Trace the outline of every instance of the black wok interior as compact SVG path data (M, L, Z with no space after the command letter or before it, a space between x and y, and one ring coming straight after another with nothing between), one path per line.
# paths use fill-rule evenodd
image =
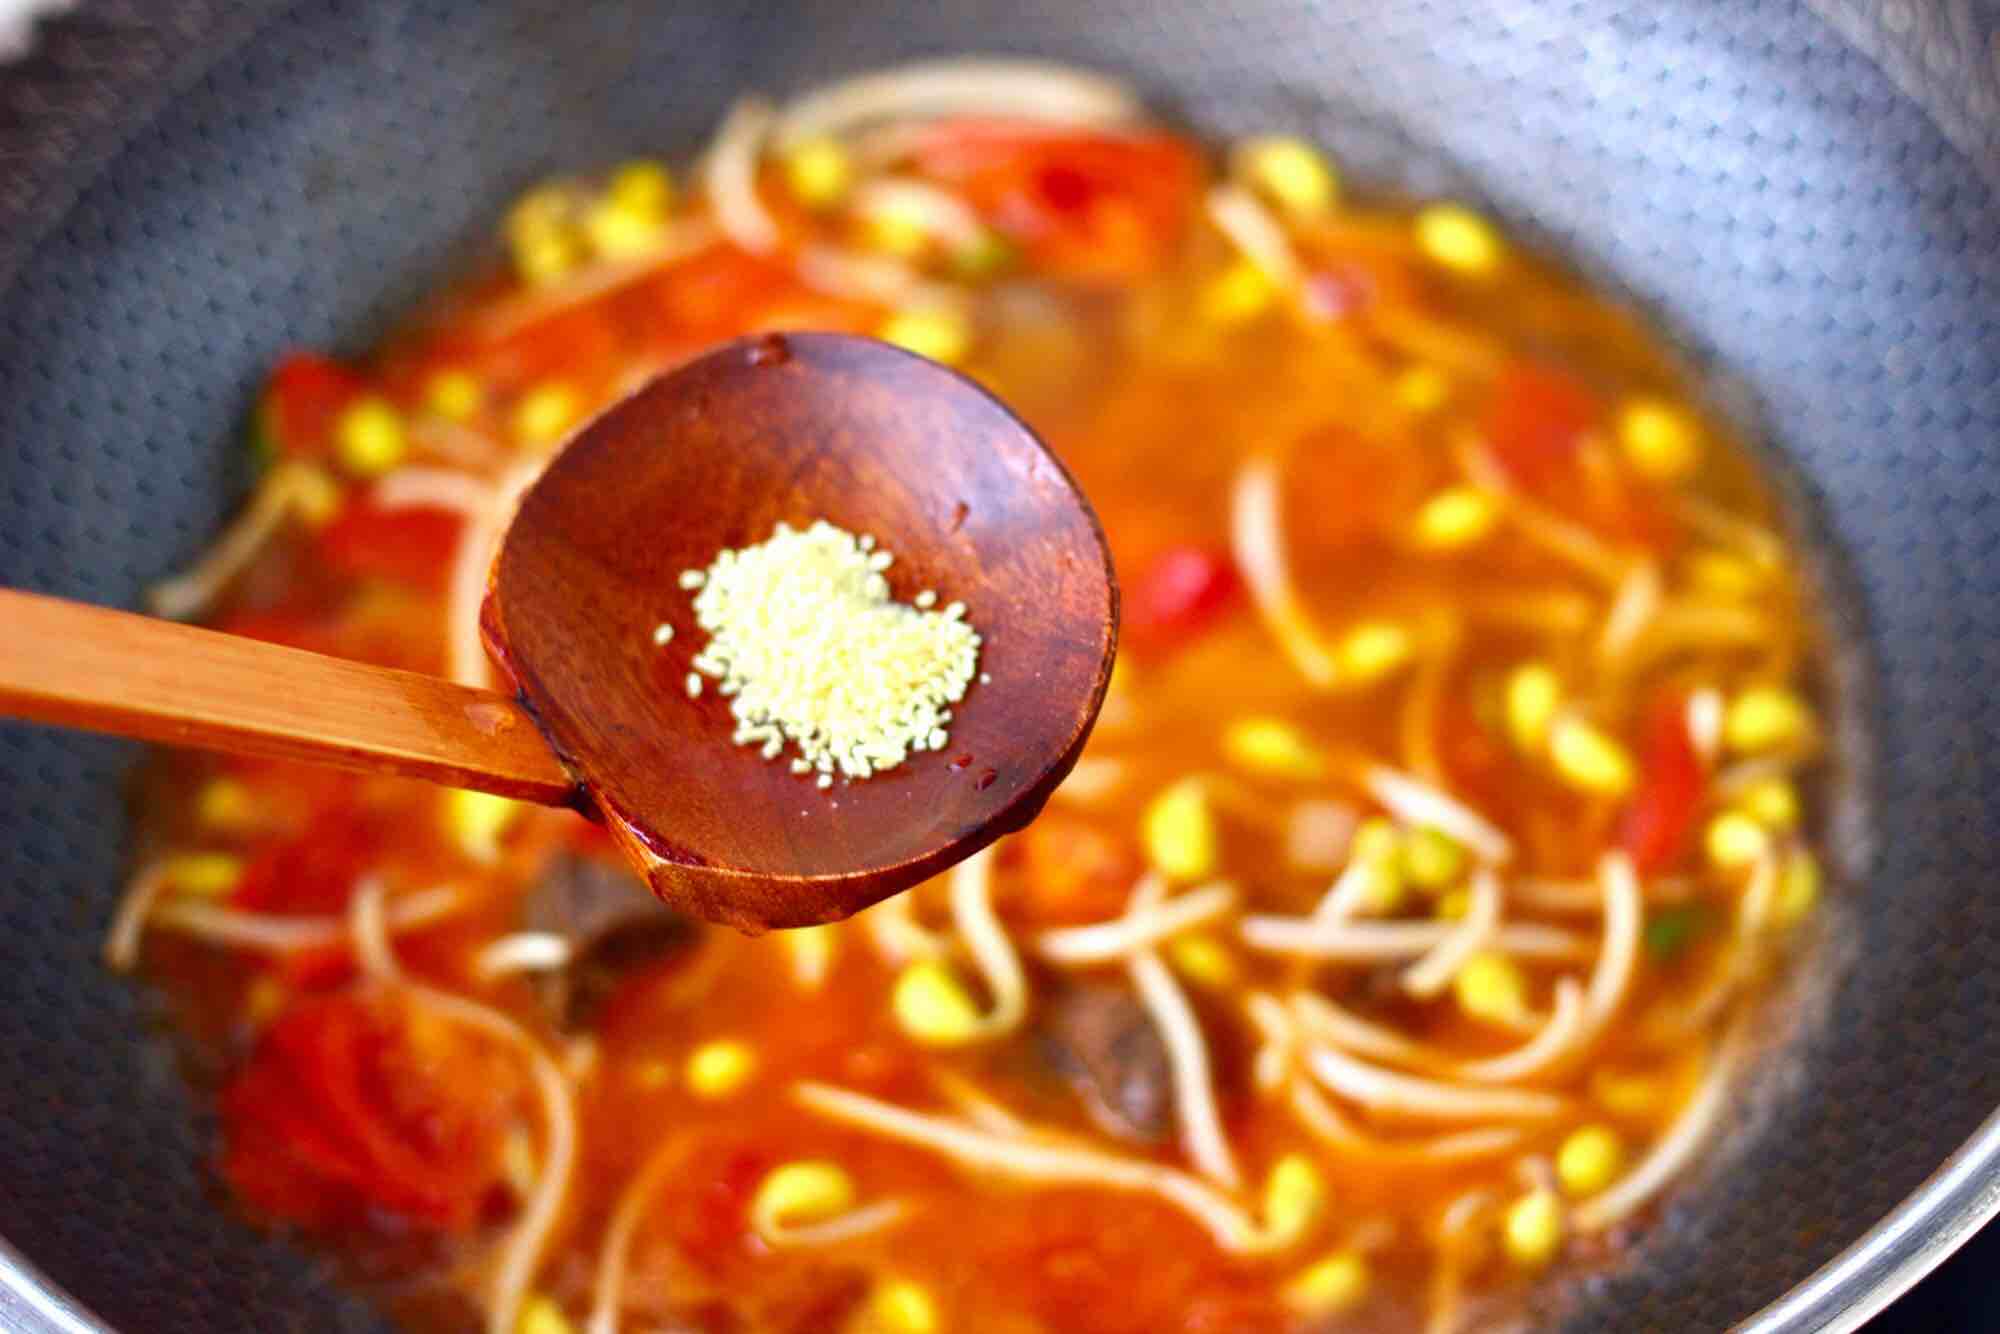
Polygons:
M256 383L282 347L360 349L435 283L523 185L552 169L693 146L739 90L787 91L898 59L971 50L1045 54L1126 74L1190 124L1220 134L1279 127L1321 137L1354 174L1465 193L1629 291L1716 368L1718 396L1765 429L1825 547L1829 605L1846 637L1849 804L1839 825L1846 877L1816 982L1794 999L1786 1057L1761 1063L1735 1132L1624 1268L1581 1283L1560 1312L1565 1328L1717 1328L1750 1314L1836 1253L1916 1186L2000 1100L2000 515L2000 205L1989 182L1876 67L1802 6L1782 0L1569 0L1530 7L1455 0L1236 0L893 4L570 3L562 0L111 0L48 28L36 58L0 80L0 583L123 606L199 549L248 481L240 429ZM209 1128L143 991L104 972L96 953L124 868L123 783L136 751L123 743L0 725L0 1234L119 1330L371 1329L376 1319L299 1251L230 1220L204 1172Z

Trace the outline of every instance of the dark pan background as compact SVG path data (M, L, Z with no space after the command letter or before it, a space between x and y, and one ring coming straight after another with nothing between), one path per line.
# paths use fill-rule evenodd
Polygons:
M1629 288L1706 362L1732 369L1719 394L1762 422L1840 558L1822 563L1849 654L1847 706L1876 739L1845 751L1873 810L1837 830L1848 873L1821 977L1791 1010L1799 1033L1785 1058L1761 1063L1736 1134L1625 1270L1580 1285L1567 1328L1717 1328L1756 1309L1830 1257L1916 1185L2000 1100L2000 867L1993 833L2000 788L2000 498L2000 234L1990 120L1956 109L1957 150L1887 76L1800 5L1779 0L1505 3L1267 0L742 4L403 0L110 0L48 29L39 56L0 78L0 582L121 606L194 554L243 492L238 426L273 354L294 343L357 351L432 284L520 187L547 170L692 147L738 90L784 91L906 57L974 50L1046 53L1127 74L1203 129L1287 128L1327 138L1354 171L1464 192ZM119 743L0 725L0 1232L117 1326L134 1331L370 1329L374 1319L296 1250L225 1220L203 1172L208 1129L165 1044L147 1037L148 997L100 971L95 953L125 862L121 785L135 750ZM1897 78L1921 83L1937 31L1961 76L1993 56L1988 6L1901 0L1888 13ZM1866 26L1870 5L1828 0L1845 27Z

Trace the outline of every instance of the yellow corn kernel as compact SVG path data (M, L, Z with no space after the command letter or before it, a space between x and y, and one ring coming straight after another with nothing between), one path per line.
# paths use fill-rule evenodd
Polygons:
M651 220L662 220L672 209L675 199L675 186L669 169L657 160L637 159L623 164L613 172L607 183L606 198L618 209L634 217Z
M1461 887L1446 891L1437 899L1434 909L1434 915L1437 919L1451 921L1462 920L1470 910L1471 894L1468 888Z
M708 1100L726 1097L742 1088L754 1075L757 1063L755 1052L747 1043L731 1039L720 1039L704 1043L694 1049L687 1059L685 1077L689 1088L697 1096Z
M926 358L948 365L956 364L964 359L971 346L971 330L969 322L963 314L954 310L913 308L895 313L888 317L877 331L879 337Z
M203 827L224 832L240 832L254 826L257 821L256 799L250 788L239 780L228 778L216 778L203 785L196 799L196 818Z
M787 151L782 164L787 185L794 197L810 209L826 209L840 202L847 195L853 180L853 168L850 156L842 144L831 138L820 137L803 141Z
M1464 872L1466 861L1464 848L1448 835L1432 827L1423 826L1413 830L1402 842L1402 869L1406 878L1420 889L1435 891L1445 889L1457 881Z
M227 853L200 852L175 855L166 863L167 880L177 893L198 897L221 897L233 890L242 877L244 864L241 858Z
M936 1303L926 1287L906 1279L890 1279L879 1284L871 1295L864 1327L870 1334L935 1334L942 1326Z
M583 259L583 243L569 222L575 199L569 190L560 186L542 186L525 194L509 213L505 229L514 266L519 278L531 284L548 283L563 276Z
M466 790L451 790L444 795L443 821L446 832L464 855L479 864L491 864L499 860L501 839L524 812L525 808L520 802L496 795Z
M1623 745L1585 719L1571 715L1558 718L1548 731L1550 760L1557 774L1573 787L1605 796L1621 796L1632 788L1636 775L1634 763Z
M446 370L433 375L426 388L426 407L436 415L455 422L464 422L475 416L484 405L485 391L479 380L468 372L457 370Z
M1203 986L1219 989L1233 985L1239 975L1234 954L1213 936L1203 933L1192 933L1177 937L1167 947L1168 959L1177 971L1189 979Z
M644 254L656 248L665 235L666 225L663 219L626 208L607 198L591 206L583 218L583 231L596 255L608 259L622 259Z
M1415 413L1428 413L1444 405L1451 395L1452 385L1448 375L1436 367L1425 365L1415 365L1405 369L1396 376L1391 391L1402 406Z
M1490 273L1498 266L1504 251L1504 244L1495 228L1475 212L1456 204L1435 204L1421 210L1415 220L1416 240L1421 250L1436 263L1460 273L1477 276Z
M1325 157L1305 141L1290 137L1263 137L1244 142L1235 154L1239 172L1246 182L1296 216L1311 216L1326 212L1337 200L1339 183L1336 173Z
M1413 525L1413 537L1417 545L1434 550L1458 550L1477 543L1491 533L1499 518L1499 508L1491 494L1479 487L1455 486L1436 494L1419 509Z
M1230 761L1255 773L1310 782L1323 777L1328 769L1326 757L1295 725L1274 717L1256 716L1241 719L1230 725L1223 736L1223 748Z
M1236 259L1203 288L1199 302L1201 317L1210 323L1227 326L1245 323L1273 308L1278 288L1260 267L1246 259Z
M1783 832L1797 828L1801 814L1800 800L1795 786L1784 778L1772 777L1755 782L1740 793L1735 804L1737 808L1771 830Z
M1733 810L1716 816L1707 827L1703 843L1710 862L1719 869L1729 870L1740 869L1754 863L1766 853L1770 840L1764 828L1748 815Z
M1326 1202L1326 1189L1320 1173L1311 1160L1302 1154L1292 1153L1284 1156L1274 1165L1265 1182L1263 1209L1265 1225L1279 1245L1287 1245L1303 1236L1319 1216Z
M579 418L582 406L578 395L567 383L547 382L531 388L515 405L511 417L511 432L516 444L533 449L545 449L556 444Z
M1781 926L1793 926L1810 913L1820 897L1823 877L1817 860L1807 851L1801 849L1794 852L1787 858L1781 875L1775 906L1775 916Z
M1011 268L1018 258L1018 249L1005 235L991 229L983 229L975 240L956 248L951 257L953 271L958 277L970 281L985 280Z
M918 1042L935 1046L961 1045L980 1035L980 1015L971 995L946 963L937 959L920 959L906 966L898 978L891 995L891 1008L902 1030Z
M1512 1261L1522 1269L1539 1270L1553 1261L1561 1249L1565 1239L1565 1221L1561 1202L1553 1191L1539 1188L1519 1198L1505 1212L1502 1232L1504 1249Z
M321 528L339 513L344 501L343 487L327 470L304 463L282 465L289 468L294 487L292 501L295 512L311 528Z
M1469 1017L1483 1022L1507 1025L1519 1020L1527 1011L1527 984L1519 966L1508 956L1490 952L1480 952L1468 959L1453 980L1454 995L1460 1007Z
M1142 840L1152 867L1173 880L1194 881L1212 874L1219 854L1219 836L1212 806L1206 788L1198 778L1188 778L1173 784L1154 797L1142 816Z
M1557 1178L1565 1192L1574 1198L1600 1192L1616 1178L1624 1165L1624 1146L1618 1134L1607 1125L1588 1125L1579 1128L1566 1137L1558 1149L1555 1166Z
M765 1176L753 1196L749 1213L753 1227L767 1239L782 1232L787 1225L804 1224L836 1217L852 1208L856 1192L849 1174L837 1164L822 1160L800 1160L780 1165Z
M1606 1110L1620 1116L1637 1117L1650 1115L1660 1107L1667 1092L1660 1080L1644 1075L1628 1073L1612 1069L1602 1069L1593 1073L1591 1080L1591 1096Z
M1363 622L1347 632L1336 646L1336 656L1342 674L1348 680L1363 683L1379 680L1407 662L1414 654L1415 644L1410 632L1402 626L1389 622Z
M341 467L353 477L375 478L397 467L407 455L408 443L401 416L387 400L371 395L358 399L342 413L336 425L336 454Z
M838 940L835 928L828 923L789 930L782 933L781 940L789 956L795 980L808 990L816 989L824 980L831 967Z
M918 260L928 252L933 241L932 216L916 201L893 195L868 213L865 222L865 240L870 247L904 260Z
M1354 833L1348 852L1350 864L1365 867L1368 877L1364 902L1370 912L1389 915L1401 907L1405 891L1402 863L1403 836L1391 821L1378 816L1363 820Z
M1658 399L1643 397L1630 400L1620 412L1617 429L1619 443L1628 462L1639 472L1656 480L1673 480L1687 476L1697 466L1700 456L1700 429L1688 412Z
M1719 596L1738 599L1751 597L1762 591L1766 582L1763 572L1753 563L1741 557L1721 551L1705 550L1692 553L1686 558L1685 568L1688 581L1700 590Z
M1351 1248L1334 1253L1315 1263L1287 1282L1282 1291L1283 1300L1295 1310L1307 1315L1326 1315L1352 1308L1366 1296L1370 1281L1370 1269L1365 1256Z
M1728 749L1740 753L1758 753L1794 748L1811 734L1813 723L1811 710L1794 692L1778 687L1752 687L1739 692L1730 702L1724 714L1723 737Z
M537 1293L530 1296L522 1306L515 1328L515 1334L573 1334L574 1326L552 1298L544 1294Z
M1542 663L1529 663L1515 668L1508 676L1504 691L1504 709L1509 732L1518 747L1529 752L1538 751L1546 742L1550 728L1560 708L1562 697L1561 683L1554 670Z

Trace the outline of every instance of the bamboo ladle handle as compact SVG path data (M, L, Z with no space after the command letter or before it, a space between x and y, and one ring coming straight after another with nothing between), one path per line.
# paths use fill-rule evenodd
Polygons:
M578 788L523 709L510 696L412 672L380 667L133 614L0 588L0 714L189 747L285 759L422 779L550 805L573 802Z

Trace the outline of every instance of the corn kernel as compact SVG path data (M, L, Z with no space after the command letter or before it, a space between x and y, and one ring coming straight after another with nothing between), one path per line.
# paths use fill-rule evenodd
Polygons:
M1552 669L1541 663L1529 663L1516 668L1508 676L1504 691L1504 707L1509 732L1519 748L1531 752L1538 751L1546 742L1550 728L1561 705L1562 691L1560 680Z
M1466 275L1488 274L1498 266L1503 253L1503 242L1493 226L1473 211L1455 204L1436 204L1423 209L1415 219L1416 240L1421 250L1436 263Z
M351 475L360 478L375 478L397 467L407 454L408 443L400 413L385 399L373 395L360 398L342 413L336 425L336 455L343 469Z
M1630 755L1620 743L1592 724L1574 715L1556 719L1549 732L1550 761L1557 773L1573 787L1605 796L1621 796L1630 790L1635 781L1636 771Z
M166 871L168 881L177 893L201 897L221 897L234 889L242 877L244 864L241 858L227 853L202 852L176 855L167 862Z
M1618 1175L1624 1164L1624 1146L1616 1132L1604 1125L1589 1125L1579 1128L1566 1137L1559 1148L1555 1164L1557 1178L1565 1192L1573 1197L1587 1196L1603 1190Z
M1769 846L1769 837L1763 827L1750 817L1740 812L1730 811L1716 816L1709 824L1705 833L1704 844L1710 862L1719 869L1732 870L1748 866L1764 856Z
M1242 324L1264 313L1274 305L1277 294L1276 286L1260 267L1245 258L1234 261L1204 287L1200 297L1200 314L1206 321L1220 325Z
M582 242L568 222L575 202L572 192L562 186L542 186L525 194L507 216L506 234L517 275L530 284L548 283L563 276L583 258Z
M1552 1190L1540 1189L1528 1193L1517 1200L1506 1210L1503 1226L1503 1245L1510 1259L1522 1269L1539 1270L1552 1262L1562 1247L1565 1237L1565 1222L1561 1202Z
M1240 719L1226 730L1223 740L1224 751L1231 761L1250 771L1275 777L1311 781L1324 777L1327 770L1327 758L1297 727L1279 718L1258 716Z
M1723 738L1730 750L1740 753L1766 752L1796 747L1808 737L1812 729L1812 717L1809 707L1793 692L1779 687L1753 687L1740 692L1730 702L1724 715Z
M1402 835L1390 821L1381 817L1369 817L1357 827L1349 851L1350 862L1364 867L1368 874L1364 903L1368 910L1379 915L1392 914L1402 906L1405 890L1401 855L1403 844Z
M225 832L240 832L253 826L257 821L256 798L247 784L231 778L216 778L203 785L196 799L196 818L203 827Z
M1444 405L1451 395L1452 385L1448 375L1436 367L1425 365L1415 365L1405 369L1396 376L1391 391L1402 406L1415 413L1428 413Z
M865 222L865 240L870 247L901 259L918 260L927 254L933 241L933 219L921 203L898 195L884 200L867 214Z
M1247 182L1294 215L1309 216L1324 213L1336 203L1339 180L1329 162L1315 148L1300 139L1288 137L1264 137L1245 142L1237 151L1238 170Z
M1365 1298L1370 1282L1370 1270L1366 1258L1357 1251L1349 1249L1336 1252L1310 1266L1287 1283L1282 1292L1283 1300L1295 1310L1308 1315L1327 1315L1351 1308Z
M934 1334L942 1327L936 1303L926 1288L907 1279L892 1279L879 1284L870 1298L865 1328L872 1334Z
M1413 527L1413 538L1418 545L1433 550L1458 550L1481 541L1492 531L1499 518L1498 505L1488 492L1472 486L1456 486L1437 493L1418 510Z
M788 188L801 203L812 209L826 209L838 203L848 193L853 179L852 162L844 146L832 138L812 138L799 143L787 152L782 163Z
M615 170L607 183L606 196L617 209L637 218L657 221L664 218L674 206L675 188L671 173L666 166L654 160L638 159L627 162Z
M1366 683L1381 679L1408 661L1414 655L1415 645L1409 630L1391 622L1364 622L1351 629L1336 646L1337 659L1343 675L1349 680Z
M995 230L985 229L971 243L958 247L951 256L952 268L957 277L970 281L981 281L992 277L1012 267L1018 258L1018 250L1008 238Z
M331 521L341 510L344 499L343 487L327 470L301 463L290 465L294 488L292 501L295 512L310 527L319 528Z
M1283 1246L1303 1236L1319 1216L1326 1202L1326 1189L1320 1173L1308 1157L1293 1152L1284 1156L1275 1164L1266 1180L1263 1203L1265 1227Z
M1193 881L1210 875L1216 866L1219 849L1219 835L1207 790L1199 779L1187 778L1170 786L1153 799L1142 816L1142 840L1152 867L1174 880Z
M484 404L485 395L484 388L478 379L467 372L459 370L447 370L436 373L429 381L426 390L426 406L437 415L451 421L464 422L475 416Z
M795 980L808 989L816 989L825 978L831 967L837 943L837 936L834 926L821 924L799 928L782 933L781 940L789 955Z
M1469 913L1471 904L1471 893L1469 888L1460 887L1447 891L1438 897L1434 910L1434 916L1439 920L1454 921L1461 920Z
M1811 912L1820 897L1822 882L1822 874L1817 860L1807 851L1801 849L1792 853L1786 860L1781 876L1775 906L1775 917L1781 927L1795 925Z
M732 1039L722 1039L703 1043L690 1053L686 1067L686 1082L696 1096L707 1099L717 1099L726 1097L742 1088L754 1075L757 1063L755 1052L748 1044Z
M522 803L497 795L467 790L451 790L444 795L443 823L447 833L463 854L476 863L491 864L499 860L501 839L525 811Z
M1445 889L1457 881L1465 870L1466 856L1463 847L1448 835L1432 827L1423 826L1413 830L1402 842L1402 870L1407 879L1419 888L1433 891Z
M1460 1007L1469 1017L1487 1023L1510 1024L1520 1019L1527 1011L1526 981L1518 965L1505 955L1482 951L1468 959L1453 980L1454 995Z
M846 1212L854 1206L855 1190L851 1177L837 1164L822 1160L802 1160L780 1165L765 1176L753 1196L749 1213L753 1228L767 1239L783 1232L787 1225L819 1222Z
M878 330L879 337L926 358L948 365L956 364L964 358L971 346L971 328L965 316L955 311L940 309L908 309L889 316Z
M523 1304L515 1328L515 1334L573 1334L574 1326L552 1298L544 1294L537 1293L530 1296Z
M1637 1117L1650 1115L1662 1105L1666 1092L1660 1080L1651 1077L1608 1069L1601 1069L1593 1073L1591 1080L1591 1094L1598 1103L1608 1111L1620 1116Z
M564 277L584 259L582 238L568 228L536 236L531 240L516 243L512 250L516 272L523 281L531 285L546 285Z
M1234 954L1213 936L1203 933L1192 933L1177 937L1167 947L1168 959L1181 974L1200 985L1218 989L1230 987L1237 980L1238 972Z
M1618 421L1618 439L1626 458L1637 471L1650 478L1664 482L1687 476L1698 465L1700 454L1700 431L1695 421L1683 409L1653 398L1637 398L1625 404Z
M557 443L581 415L581 402L575 391L567 383L548 382L533 387L516 404L511 415L511 431L515 442L525 447L544 449Z
M1782 778L1774 777L1761 780L1744 789L1737 798L1736 807L1771 830L1783 832L1795 829L1800 820L1801 810L1798 794L1793 784Z
M891 1008L901 1028L912 1038L927 1045L944 1046L963 1044L980 1035L980 1014L969 992L945 962L935 959L920 959L908 965L898 978L891 996Z
M583 218L583 231L596 255L608 259L628 258L650 252L658 246L665 234L666 227L662 219L626 208L608 198L591 206Z
M1685 559L1687 580L1697 588L1715 595L1738 599L1752 597L1761 591L1765 584L1764 575L1755 564L1738 556L1720 551L1705 550L1693 553Z

